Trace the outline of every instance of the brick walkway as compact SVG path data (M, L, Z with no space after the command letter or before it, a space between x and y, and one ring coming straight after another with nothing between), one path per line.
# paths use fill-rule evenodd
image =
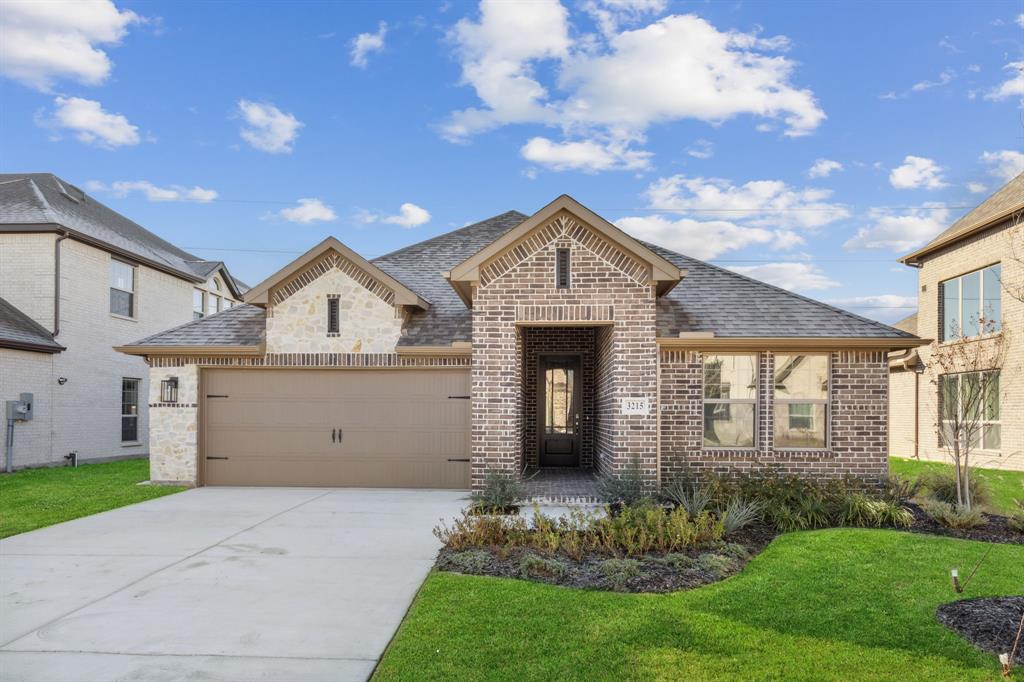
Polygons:
M536 502L540 504L592 504L600 502L598 495L598 477L593 469L575 468L530 468L523 473L523 486L525 490L527 503Z

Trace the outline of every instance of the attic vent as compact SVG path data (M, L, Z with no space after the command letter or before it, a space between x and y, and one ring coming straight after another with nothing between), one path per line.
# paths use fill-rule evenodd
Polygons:
M556 284L556 288L563 289L568 289L570 285L570 249L557 249L556 254L556 271L555 276Z
M328 299L328 309L327 330L329 334L334 334L339 333L339 298L333 297Z

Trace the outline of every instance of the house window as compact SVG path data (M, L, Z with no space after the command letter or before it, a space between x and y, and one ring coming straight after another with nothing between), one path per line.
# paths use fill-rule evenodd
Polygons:
M777 354L775 358L775 447L782 448L825 449L827 442L827 427L829 384L829 359L827 355L797 355Z
M135 313L134 297L135 293L136 268L132 265L124 262L112 259L110 277L110 313L127 317L134 317Z
M1001 450L1000 393L1000 374L998 370L989 371L941 375L940 380L940 400L942 419L941 442L944 447L951 447L953 438L958 434L961 440L972 449L996 451Z
M705 447L726 447L749 448L755 445L755 419L757 392L757 355L721 355L705 354L703 367L704 383L704 396L703 413L704 419L703 442Z
M339 298L329 298L328 302L327 329L328 333L339 333Z
M223 309L225 309L232 308L234 304L234 301L230 299L224 297L223 302Z
M556 288L563 289L568 289L570 286L570 249L556 249Z
M1001 266L996 264L940 283L942 308L941 313L942 324L940 331L941 340L946 341L963 337L968 338L999 331L1001 327Z
M199 319L203 317L205 313L205 301L204 299L205 295L203 291L199 289L194 289L193 294L193 319Z
M206 315L212 315L220 310L221 302L221 297L210 293L207 296Z
M176 403L178 399L178 377L171 377L161 381L160 392L160 403Z
M138 440L138 402L140 379L136 378L122 378L121 414L121 442L133 442Z

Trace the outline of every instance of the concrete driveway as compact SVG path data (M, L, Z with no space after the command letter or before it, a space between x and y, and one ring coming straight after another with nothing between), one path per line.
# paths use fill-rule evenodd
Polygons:
M439 544L430 532L439 519L455 516L465 502L465 492L439 491L266 488L201 488L57 525L0 541L0 680L107 682L114 680L291 680L364 680L369 676L433 563Z

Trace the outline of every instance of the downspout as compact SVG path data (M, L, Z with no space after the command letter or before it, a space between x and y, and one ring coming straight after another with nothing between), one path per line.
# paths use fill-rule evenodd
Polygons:
M919 459L919 387L920 375L915 369L914 374L915 379L914 402L914 459Z
M61 242L69 237L66 231L64 234L57 237L54 248L54 319L53 332L52 336L55 338L60 334L60 300L61 278L60 262L61 252Z

